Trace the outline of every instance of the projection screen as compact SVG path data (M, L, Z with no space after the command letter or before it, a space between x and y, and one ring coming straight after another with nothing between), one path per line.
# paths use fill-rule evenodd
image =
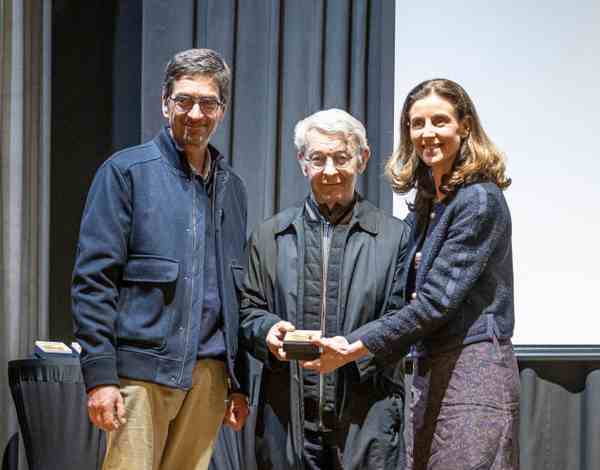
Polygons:
M396 142L401 105L408 91L419 82L434 77L450 78L463 86L475 102L485 130L506 155L508 172L514 182L505 193L512 212L515 277L515 309L516 327L514 343L518 345L600 345L597 298L600 293L600 14L599 0L580 0L576 2L524 0L503 2L456 1L451 3L435 0L427 2L396 2L395 95ZM394 197L394 214L402 219L406 212L404 197Z

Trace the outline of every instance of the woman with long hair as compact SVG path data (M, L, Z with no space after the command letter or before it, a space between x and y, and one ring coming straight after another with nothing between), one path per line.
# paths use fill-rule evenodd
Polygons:
M407 446L409 469L424 470L518 469L519 375L511 341L514 324L513 278L510 213L502 192L511 182L505 174L504 158L485 133L473 103L461 86L447 79L435 79L422 82L409 93L402 110L399 147L387 164L386 171L395 192L404 193L415 188L416 194L407 219L412 226L411 244L402 273L406 304L344 337L326 338L316 341L324 349L321 358L303 365L326 373L371 354L383 361L393 361L413 349L415 360L411 401L412 436Z

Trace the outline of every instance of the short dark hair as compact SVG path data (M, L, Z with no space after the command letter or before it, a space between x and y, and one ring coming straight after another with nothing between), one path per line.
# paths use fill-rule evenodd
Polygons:
M219 89L220 98L225 108L229 102L230 96L231 72L229 67L221 56L213 50L209 49L194 48L178 52L168 63L165 69L165 74L162 87L162 96L165 100L172 92L174 82L184 76L204 75L214 79Z

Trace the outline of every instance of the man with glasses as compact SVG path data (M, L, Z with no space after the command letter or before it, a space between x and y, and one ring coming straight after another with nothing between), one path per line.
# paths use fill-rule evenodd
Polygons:
M103 469L168 470L206 470L221 421L239 431L248 413L245 395L236 392L241 387L235 371L239 318L239 288L243 274L242 257L246 236L247 199L244 184L209 141L222 119L229 101L231 76L230 68L214 50L193 49L177 53L166 67L162 96L162 113L168 123L150 142L118 152L102 165L94 178L83 214L72 287L75 336L82 347L81 364L88 395L88 411L91 422L109 433Z
M263 223L253 234L249 243L249 257L242 295L240 341L263 365L257 432L257 460L259 469L402 469L404 464L403 425L403 380L399 365L384 367L369 357L351 364L332 374L322 375L302 367L302 362L292 358L309 358L302 353L292 356L286 334L293 331L302 349L302 336L298 330L309 330L305 337L345 335L403 301L393 295L408 238L407 224L385 214L356 192L357 177L366 170L370 154L364 126L348 113L335 108L313 114L297 124L295 130L298 163L310 186L310 194L299 205L287 209Z

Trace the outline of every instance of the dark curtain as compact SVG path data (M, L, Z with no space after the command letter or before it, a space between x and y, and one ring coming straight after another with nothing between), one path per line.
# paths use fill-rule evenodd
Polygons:
M297 121L322 108L339 107L349 111L366 125L372 156L367 172L361 177L360 188L365 196L391 213L392 200L388 185L381 181L382 163L393 148L393 96L394 0L180 0L173 2L162 0L91 0L83 3L75 0L53 0L52 5L52 105L50 268L50 337L72 341L69 287L80 217L90 182L98 166L115 151L151 139L163 123L160 107L160 90L165 64L175 52L192 47L209 47L219 51L233 68L232 100L228 112L213 141L247 183L249 198L249 231L267 217L304 197L309 190L295 160L292 131ZM253 457L253 415L242 439L225 429L215 452L217 468L250 468ZM251 374L256 378L261 373L254 362Z
M520 366L521 388L520 440L521 469L526 470L595 470L600 468L600 399L600 362L597 358L584 361L572 360L555 360L551 359L532 361L522 359L518 362Z
M233 70L232 102L213 141L247 183L249 198L249 231L264 219L299 200L309 191L295 159L292 131L297 121L320 109L334 107L344 108L365 123L373 157L358 186L366 197L391 213L392 203L390 187L381 179L383 163L392 150L393 138L394 0L179 0L175 3L164 0L91 1L54 0L52 4L52 105L50 268L50 337L72 341L69 290L79 223L89 185L98 166L115 151L151 139L163 123L160 106L161 83L166 63L176 51L196 46L213 48L223 54Z
M168 1L147 1L143 3L142 64L142 140L150 139L164 123L159 108L161 84L164 66L173 53L191 47L208 47L220 52L233 69L232 98L226 117L213 140L247 184L249 201L248 227L249 231L264 219L298 201L308 193L308 187L296 161L293 134L295 123L319 109L335 107L345 109L365 124L372 154L368 169L359 182L359 189L368 199L391 213L392 199L388 185L382 181L382 164L391 153L393 142L394 0L181 0L176 10ZM213 458L212 469L251 469L254 464L253 412L242 436L223 429ZM258 365L253 361L252 376L259 377Z
M211 48L220 52L232 67L234 75L231 106L213 141L244 179L249 189L249 230L267 217L292 204L307 194L307 185L296 164L292 130L299 120L320 109L335 107L347 110L365 124L372 151L372 157L367 171L359 183L361 192L373 202L391 212L392 200L388 185L382 179L382 164L391 153L393 141L393 94L394 0L259 0L182 0L176 9L167 1L145 1L143 6L142 61L142 136L144 140L152 137L163 123L159 107L161 81L165 64L174 52L194 46Z
M52 0L52 72L50 208L49 299L49 338L70 343L73 339L71 313L70 285L81 216L89 187L97 168L114 152L140 143L141 77L141 60L142 0L113 1L101 0ZM155 110L160 115L160 106Z

